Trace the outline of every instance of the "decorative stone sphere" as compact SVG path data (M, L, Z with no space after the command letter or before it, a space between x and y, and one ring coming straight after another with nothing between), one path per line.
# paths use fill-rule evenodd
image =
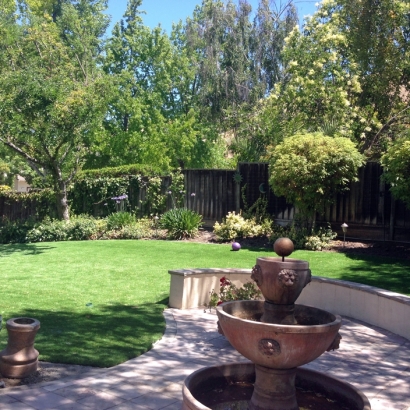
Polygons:
M294 246L293 242L289 238L283 237L277 239L274 244L273 247L274 250L277 255L283 257L289 256L294 250Z
M237 242L233 242L232 245L232 250L235 251L239 251L241 249L241 245Z

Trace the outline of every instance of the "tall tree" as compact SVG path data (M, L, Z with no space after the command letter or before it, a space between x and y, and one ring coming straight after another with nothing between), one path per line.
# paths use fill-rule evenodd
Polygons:
M408 126L410 109L409 88L410 61L409 57L410 35L409 25L410 7L409 2L400 0L367 0L359 2L350 2L346 0L324 1L313 16L307 20L302 31L295 29L288 38L284 52L284 61L286 68L286 76L272 93L266 107L275 107L275 111L292 122L298 122L302 128L310 130L324 130L328 133L348 136L359 142L362 150L377 158L384 150L388 141L392 139Z
M286 37L297 21L296 10L290 1L282 7L265 0L261 1L252 22L252 8L246 0L241 0L237 5L231 0L226 3L219 0L203 0L202 4L196 8L192 18L186 19L185 28L187 46L196 60L197 69L194 83L197 107L201 120L217 124L220 132L226 132L227 137L231 142L231 147L240 159L259 160L265 149L266 144L258 136L250 124L253 111L259 104L259 100L265 97L279 79L283 77L282 49Z
M104 161L111 161L118 165L133 162L153 164L165 170L176 167L195 166L204 166L209 162L210 152L214 150L215 133L201 131L197 115L193 109L191 86L194 80L194 68L185 46L183 33L176 27L170 39L159 27L152 29L144 25L141 15L141 0L130 0L124 18L115 26L112 37L108 40L104 69L115 80L117 93L109 105L109 111L105 123L105 132L98 150L99 156L91 157L87 166L93 167Z
M98 41L87 35L91 22L81 17L87 15L86 0L62 5L61 14L54 23L46 11L43 17L32 13L29 4L24 3L24 12L19 23L16 16L12 20L2 12L0 16L0 26L7 35L0 36L0 141L24 158L37 173L49 180L56 193L58 214L61 218L69 219L69 211L67 201L67 186L81 166L94 134L99 132L100 126L105 113L105 99L108 83L96 66L96 61ZM70 40L70 36L76 33L81 36L82 44ZM99 5L103 6L105 2L101 1Z

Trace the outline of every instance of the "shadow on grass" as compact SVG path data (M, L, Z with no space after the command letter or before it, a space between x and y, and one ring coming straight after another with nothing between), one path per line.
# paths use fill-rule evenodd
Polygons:
M8 256L12 254L21 252L27 255L37 255L43 253L48 250L56 248L53 246L48 245L32 244L8 244L4 245L0 245L0 257Z
M369 256L357 254L346 254L346 257L354 262L349 267L338 279L360 283L388 290L408 295L410 295L410 261L406 260L400 260L388 257Z
M155 341L160 339L165 329L165 321L162 313L169 300L165 299L154 303L135 305L111 304L85 307L83 312L61 311L49 311L38 309L29 309L19 312L17 316L33 317L40 321L41 327L36 337L35 346L40 354L39 360L55 363L61 363L105 367L110 367L140 355L150 349ZM7 333L5 327L0 337L0 350L6 346Z

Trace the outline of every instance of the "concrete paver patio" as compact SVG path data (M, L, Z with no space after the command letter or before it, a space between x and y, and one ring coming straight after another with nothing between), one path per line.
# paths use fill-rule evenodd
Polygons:
M114 367L106 369L94 369L78 378L68 378L36 385L2 389L0 393L0 410L6 410L85 410L90 409L103 410L107 409L120 410L180 410L182 405L182 383L186 376L198 369L206 366L247 360L232 348L225 338L217 333L215 312L197 308L186 310L169 309L164 312L167 324L166 331L163 338L147 353ZM351 383L365 393L371 402L372 410L410 410L410 341L385 330L371 326L353 319L344 318L341 330L342 339L339 350L325 354L305 367L328 373Z

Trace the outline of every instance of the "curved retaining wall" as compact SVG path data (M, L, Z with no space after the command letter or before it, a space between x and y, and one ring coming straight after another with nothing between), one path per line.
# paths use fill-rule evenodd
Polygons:
M375 287L351 282L313 276L311 283L307 285L296 303L308 305L323 309L333 313L354 318L390 331L410 340L410 328L409 324L410 312L410 297ZM205 307L209 303L210 291L214 290L218 294L219 288L219 279L224 276L231 280L237 286L241 286L250 280L251 269L210 269L190 269L170 270L171 280L169 304L171 308L185 309L197 307Z

